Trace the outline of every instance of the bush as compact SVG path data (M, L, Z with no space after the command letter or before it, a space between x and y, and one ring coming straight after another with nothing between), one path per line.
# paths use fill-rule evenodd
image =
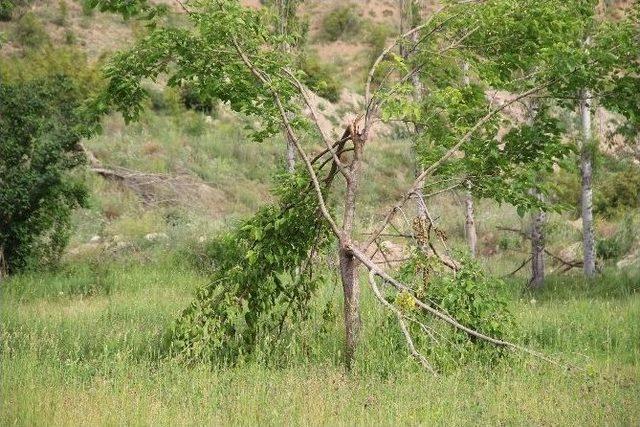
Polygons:
M417 293L417 297L444 311L463 325L494 338L503 339L512 335L515 327L514 319L507 305L507 296L503 293L506 286L501 280L486 277L478 265L472 260L464 258L462 267L455 276L444 273L432 274L442 266L431 258L425 258L419 253L401 269L401 274L406 282L413 283ZM430 315L425 314L416 307L410 307L423 322L431 325L441 339L436 342L422 340L421 346L428 359L433 361L442 369L454 368L461 363L476 361L481 362L492 362L503 353L501 348L471 337L465 333L433 320ZM420 328L415 325L414 337L424 336ZM394 302L401 307L403 294L398 294Z
M370 64L374 64L373 63L386 47L387 39L393 34L393 30L389 26L375 23L369 23L366 27L366 35L365 39L371 48Z
M18 57L7 57L0 59L0 80L16 82L38 79L54 75L63 75L72 79L80 91L86 93L97 90L103 82L98 63L95 67L87 67L86 54L72 47L55 48L48 46L42 49L28 51Z
M179 95L171 88L159 89L151 87L152 88L146 88L149 96L150 106L153 111L160 113L173 114L178 112L181 107L181 101Z
M306 75L304 83L320 96L334 103L338 102L340 98L341 86L340 82L336 79L337 71L333 66L321 63L319 58L314 54L307 53L302 57L301 66Z
M186 84L182 86L180 93L180 97L185 108L204 113L208 115L215 115L216 105L215 99L211 96L204 95L200 92L192 85Z
M321 38L327 41L336 41L340 39L348 39L357 36L361 30L361 21L353 5L347 5L345 6L339 6L334 9L325 16L322 22L322 31Z
M16 41L26 47L33 48L38 48L49 42L49 38L42 24L39 20L33 13L29 12L22 16L18 22L14 32L14 37Z
M596 190L595 192L594 209L597 214L601 214L608 217L612 217L624 210L629 208L636 209L640 206L640 169L634 165L623 162L618 165L619 170L606 174L603 173L601 179L595 181Z
M82 0L80 1L82 8L82 12L85 17L89 17L93 16L94 12L93 1L91 0Z
M75 148L87 129L83 120L77 112L82 92L72 80L66 77L59 76L38 79L26 82L10 83L0 81L0 201L0 257L3 261L3 269L10 274L36 265L54 263L68 240L72 209L85 203L86 191L83 183L69 173L84 161L84 155Z
M61 0L59 3L59 8L58 15L53 19L53 23L54 23L59 26L64 26L67 24L68 16L68 7L65 1Z
M14 10L19 7L23 7L29 5L31 2L31 0L0 0L0 21L9 21L12 19Z
M10 21L12 17L13 10L15 6L12 0L0 0L0 21Z
M636 238L635 226L632 215L626 215L623 221L619 225L619 227L615 234L608 238L601 239L597 241L597 252L598 256L606 260L617 259L628 253L632 248Z

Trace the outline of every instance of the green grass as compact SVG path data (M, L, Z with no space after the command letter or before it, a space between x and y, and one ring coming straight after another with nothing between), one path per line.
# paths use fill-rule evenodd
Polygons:
M407 354L396 332L384 333L385 316L365 289L363 311L365 329L355 371L345 376L340 364L341 328L339 315L324 334L313 334L313 326L298 334L284 366L268 366L250 361L233 368L217 369L199 365L187 367L163 356L163 336L180 310L188 304L196 288L207 281L169 256L157 256L153 262L111 261L98 269L87 263L72 264L52 273L40 272L13 277L2 285L0 386L2 391L0 421L2 425L110 425L295 424L420 424L463 425L476 424L637 425L640 421L640 307L637 276L608 274L597 282L585 284L566 279L553 281L545 292L532 295L509 289L522 343L584 368L586 373L570 373L531 358L510 356L494 367L465 366L435 378L420 370ZM321 289L321 298L335 303L338 314L339 289Z

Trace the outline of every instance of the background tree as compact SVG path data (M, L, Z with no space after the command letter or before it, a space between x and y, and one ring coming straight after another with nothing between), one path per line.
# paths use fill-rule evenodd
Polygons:
M280 43L284 52L289 55L293 55L293 49L300 49L302 43L305 36L305 29L300 20L297 11L303 0L271 0L266 2L274 11L275 15L275 32L281 39ZM295 146L290 139L286 130L282 130L286 143L286 161L287 169L291 174L295 170L296 156L296 151Z
M71 78L63 76L50 76L27 81L6 82L0 79L0 177L0 247L1 273L13 273L38 264L56 262L67 241L70 227L70 217L73 209L84 204L86 200L86 192L81 180L70 172L84 162L84 155L76 148L87 128L87 121L78 111L82 98L83 92Z

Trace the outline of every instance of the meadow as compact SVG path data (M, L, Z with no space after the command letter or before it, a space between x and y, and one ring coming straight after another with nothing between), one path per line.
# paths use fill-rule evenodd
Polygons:
M508 279L502 289L516 318L517 341L578 369L570 370L514 353L491 365L468 362L435 377L421 369L409 355L396 326L376 302L363 280L363 310L364 332L354 371L346 374L342 362L343 337L341 291L335 276L318 290L314 312L329 312L330 316L312 316L278 350L277 358L265 351L232 367L182 364L168 354L166 335L177 317L209 279L201 258L206 240L270 199L267 192L282 155L278 138L262 143L260 155L233 119L208 124L202 116L184 113L174 120L153 112L138 125L127 127L116 116L105 121L105 135L86 143L107 164L167 174L189 173L224 192L219 202L183 208L175 206L145 206L133 192L86 173L91 195L89 206L76 212L71 243L59 266L14 275L0 286L1 425L279 425L426 424L449 425L491 424L544 425L638 425L640 418L640 274L637 269L619 270L610 262L595 282L585 281L578 270L568 275L551 275L543 292L525 292L526 268ZM528 242L511 233L497 234L496 226L525 226L513 209L481 201L477 210L484 254L479 261L496 278L515 269L528 251ZM409 163L408 144L380 141L369 158L360 215L374 219L379 213L375 207L398 195L408 179L398 174L398 165ZM450 194L435 201L435 210L454 247L465 247L462 208ZM551 216L548 245L554 252L579 239L581 234L569 225L570 213ZM149 241L148 233L163 233L167 238ZM100 243L91 243L92 236L100 236Z
M229 368L179 364L164 352L163 337L175 318L191 298L196 287L206 282L206 277L167 254L159 254L146 264L115 261L101 267L70 264L56 272L23 274L12 278L2 287L1 354L2 425L201 425L205 424L266 425L426 424L449 425L493 424L542 425L637 425L640 421L640 283L637 273L608 272L595 283L581 283L579 278L552 279L543 294L522 294L517 283L509 284L510 306L516 316L521 336L527 345L582 370L568 370L520 355L509 355L494 366L468 364L436 377L420 369L404 350L402 341L380 333L385 315L366 291L363 312L365 331L355 370L347 374L340 363L341 327L339 315L325 335L312 336L313 325L301 333L294 348L289 348L278 366L251 359ZM329 297L339 310L337 297ZM332 295L326 288L321 294Z

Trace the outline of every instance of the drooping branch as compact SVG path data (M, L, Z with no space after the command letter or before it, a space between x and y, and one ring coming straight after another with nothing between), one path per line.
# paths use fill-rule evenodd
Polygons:
M436 375L436 372L431 364L426 359L416 348L410 333L405 322L405 315L397 308L386 300L381 293L376 283L374 271L369 271L368 279L375 296L382 305L394 313L396 316L410 352L414 358L416 358L425 369L429 370L432 374Z
M380 278L400 292L405 292L411 295L415 304L429 314L472 337L496 346L505 348L513 351L522 352L565 369L583 370L573 365L564 364L548 357L541 353L508 341L491 337L463 325L445 312L426 303L417 297L413 289L397 280L392 277L379 267L366 255L357 248L351 247L350 249L355 257L369 270L369 274Z
M245 54L238 43L235 37L233 37L234 46L238 54L243 62L262 85L270 90L275 102L286 131L290 137L303 161L312 181L319 204L322 215L329 224L334 234L340 239L344 237L328 209L326 203L319 180L311 162L307 154L302 147L297 136L292 127L285 109L278 93L268 82L264 74L259 71Z

